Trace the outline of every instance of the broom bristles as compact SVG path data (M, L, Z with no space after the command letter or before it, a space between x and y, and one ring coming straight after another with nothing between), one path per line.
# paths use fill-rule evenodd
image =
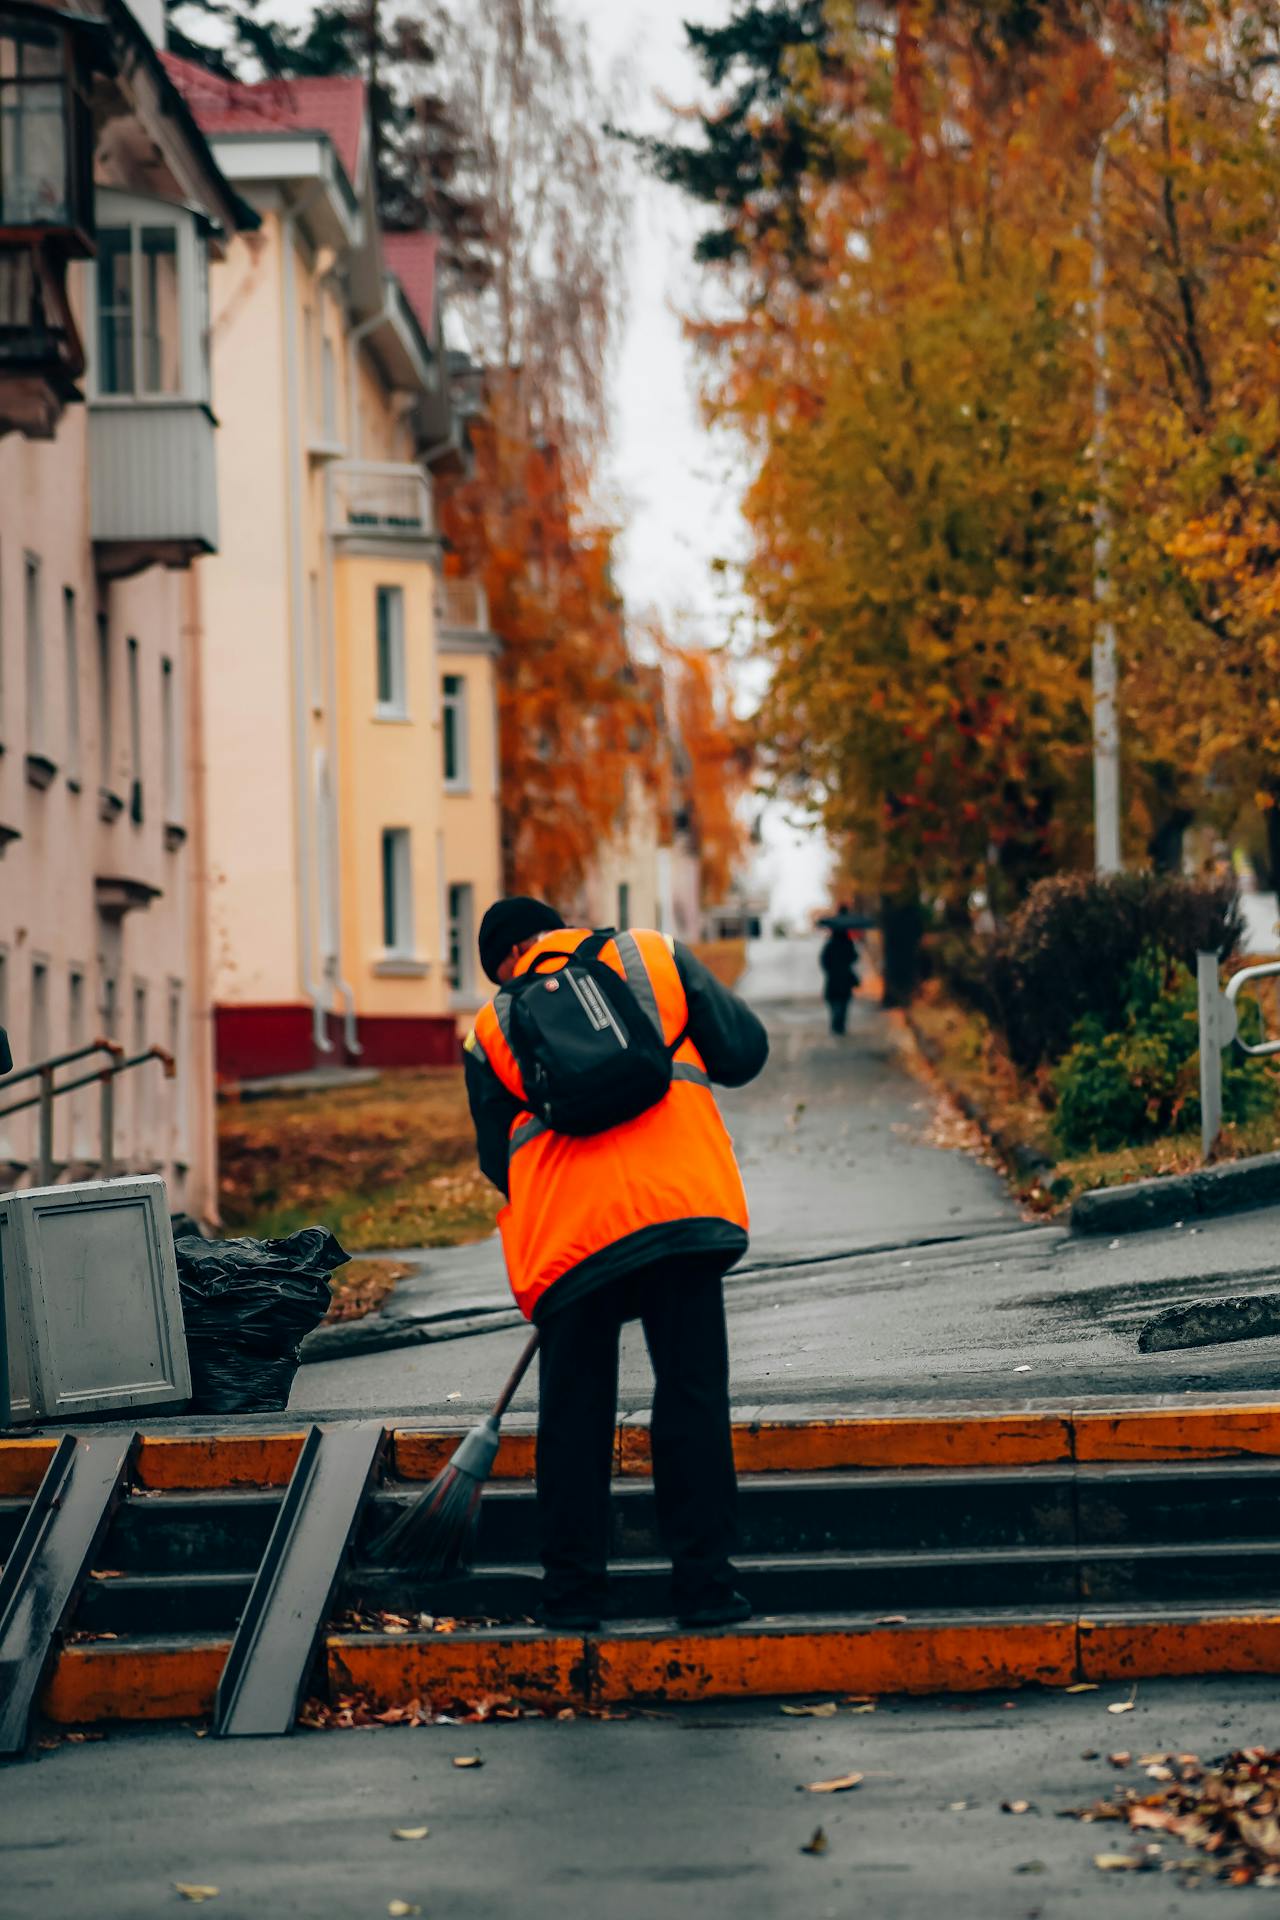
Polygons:
M469 1570L478 1526L482 1493L497 1452L498 1424L492 1417L466 1437L454 1455L416 1501L390 1527L375 1546L373 1559L437 1580L460 1576Z

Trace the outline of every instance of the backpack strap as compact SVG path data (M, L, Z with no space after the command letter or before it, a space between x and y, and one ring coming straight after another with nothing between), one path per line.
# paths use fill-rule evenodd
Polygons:
M673 1057L688 1037L688 1020L672 1042L666 1042L657 997L638 943L632 933L625 932L614 936L625 977L638 1003L656 1030L659 1038Z

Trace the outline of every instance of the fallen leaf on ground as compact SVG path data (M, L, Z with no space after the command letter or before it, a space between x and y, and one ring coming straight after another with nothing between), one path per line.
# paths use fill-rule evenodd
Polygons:
M181 1897L190 1902L198 1904L219 1896L220 1890L217 1886L175 1882L175 1887Z
M948 1810L956 1812L970 1809L974 1803L962 1799L948 1803Z
M1161 1782L1168 1782L1174 1779L1173 1769L1162 1763L1153 1763L1146 1768L1147 1778Z
M851 1707L849 1711L854 1714L866 1714L876 1712L876 1702L872 1701L866 1703L858 1704Z
M1098 1683L1081 1682L1072 1684L1063 1690L1068 1694L1078 1694L1098 1690Z
M430 1831L426 1825L418 1827L393 1829L391 1833L392 1838L399 1841L416 1841L426 1837Z
M1109 1853L1094 1855L1094 1866L1103 1871L1132 1871L1139 1870L1143 1863L1131 1855Z
M828 1849L828 1841L823 1829L819 1826L814 1831L809 1841L801 1846L800 1851L812 1855L824 1855Z
M848 1791L860 1785L864 1777L862 1773L852 1772L845 1775L807 1784L802 1790L811 1793L834 1793Z
M452 1765L459 1769L478 1768L484 1764L482 1757L478 1755L455 1756Z
M908 1617L904 1614L890 1614L878 1617L873 1623L879 1625L906 1624Z
M1126 1713L1133 1710L1136 1704L1137 1688L1136 1683L1127 1700L1109 1703L1106 1710L1112 1714Z
M1127 1750L1118 1750L1107 1755L1107 1759L1112 1766L1119 1769L1126 1768L1131 1764L1132 1758L1131 1752Z
M833 1700L820 1703L808 1705L783 1704L779 1710L785 1715L796 1717L831 1717L837 1713L837 1704Z
M1029 1801L1020 1799L1001 1802L1001 1811L1008 1814L1024 1815L1038 1810Z
M1034 1860L1021 1863L1014 1868L1015 1874L1039 1874L1047 1872L1047 1864L1039 1860Z
M393 1899L388 1904L387 1911L392 1920L406 1920L407 1916L418 1915L421 1911L419 1906L406 1902L400 1899Z

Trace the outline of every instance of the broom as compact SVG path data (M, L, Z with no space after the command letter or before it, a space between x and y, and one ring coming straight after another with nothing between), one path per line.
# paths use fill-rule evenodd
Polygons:
M477 1529L482 1491L494 1465L500 1439L500 1424L537 1351L539 1335L534 1331L489 1416L463 1439L450 1460L415 1502L382 1534L371 1552L374 1562L410 1570L429 1580L446 1580L468 1572Z

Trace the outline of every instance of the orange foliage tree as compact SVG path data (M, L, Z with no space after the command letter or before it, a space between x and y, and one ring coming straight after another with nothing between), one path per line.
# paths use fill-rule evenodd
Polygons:
M657 717L651 693L634 667L627 644L622 605L610 577L611 531L590 521L576 500L559 450L530 440L500 373L490 375L486 412L472 428L472 472L445 485L438 499L449 571L481 579L488 595L491 623L504 643L499 672L504 878L510 888L569 902L601 841L610 836L627 802L629 770L640 769L651 785L656 778Z
M1094 526L1104 494L1116 529L1108 577L1120 639L1127 853L1176 859L1178 825L1197 811L1225 825L1280 791L1274 684L1280 485L1276 286L1280 285L1280 164L1273 77L1280 60L1280 9L1273 0L1043 0L909 0L760 6L740 0L708 77L732 90L726 34L740 64L774 34L761 150L802 156L785 204L804 213L779 236L777 180L727 200L733 232L702 257L722 260L716 322L693 329L707 353L709 414L744 437L756 464L746 508L753 541L746 576L772 672L763 725L777 783L808 801L869 883L894 896L962 903L976 880L1009 905L1038 873L1091 858L1090 646L1099 622ZM1110 418L1097 434L1096 274L1102 275ZM746 179L750 125L735 122L725 158ZM794 14L784 55L774 58L778 19ZM709 151L720 124L714 104L701 118Z

